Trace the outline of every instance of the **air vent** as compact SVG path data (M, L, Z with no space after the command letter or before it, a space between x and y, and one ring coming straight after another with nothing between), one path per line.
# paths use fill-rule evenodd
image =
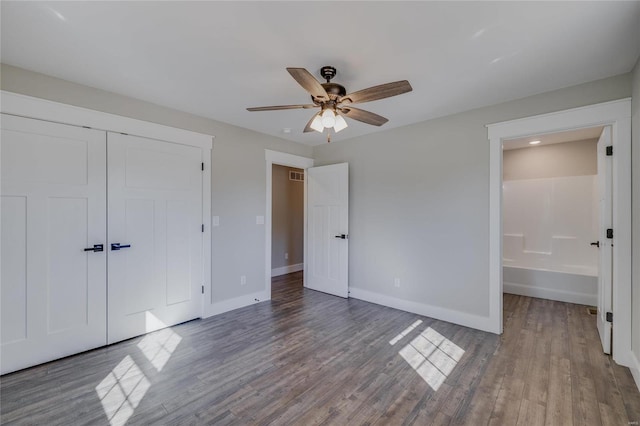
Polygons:
M304 172L300 172L291 170L289 172L289 180L293 181L304 182Z

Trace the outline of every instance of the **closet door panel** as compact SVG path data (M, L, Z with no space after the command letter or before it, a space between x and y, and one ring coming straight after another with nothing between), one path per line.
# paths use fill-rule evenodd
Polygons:
M88 252L83 249L106 243L106 132L2 114L1 154L1 264L2 330L0 371L5 373L100 346L106 344L106 252Z
M119 243L122 248L109 251L109 309L108 342L112 343L202 316L202 298L200 290L202 283L202 173L200 165L202 153L200 148L108 132L109 196L109 244Z

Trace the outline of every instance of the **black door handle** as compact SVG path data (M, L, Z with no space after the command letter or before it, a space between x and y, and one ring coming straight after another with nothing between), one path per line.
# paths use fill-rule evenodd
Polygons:
M124 245L119 244L121 243L112 243L111 246L111 250L113 251L117 251L123 248L128 248L132 246L130 244Z
M84 251L86 252L90 251L97 252L101 252L104 250L103 245L104 244L96 244L91 248L85 248Z
M598 241L590 243L591 246L595 246L599 248L600 247L600 243L601 242Z
M343 239L347 239L347 235L345 234L341 234L339 235L335 235L335 238Z

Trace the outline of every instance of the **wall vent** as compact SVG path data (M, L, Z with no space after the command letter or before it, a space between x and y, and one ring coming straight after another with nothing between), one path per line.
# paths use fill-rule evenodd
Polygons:
M289 180L293 181L304 182L304 172L300 172L291 170L289 172Z

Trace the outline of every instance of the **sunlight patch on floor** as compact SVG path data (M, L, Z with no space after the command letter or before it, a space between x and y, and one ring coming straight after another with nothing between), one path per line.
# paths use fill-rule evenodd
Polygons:
M405 360L425 381L436 392L442 384L453 370L465 352L464 350L452 342L430 327L429 327L401 349L399 353Z
M166 364L178 345L182 339L179 335L169 328L164 329L147 335L136 345L158 372L160 372Z
M393 346L394 345L408 334L413 330L419 325L422 323L422 320L417 320L412 324L396 336L390 341L389 340L389 344Z
M102 381L95 389L101 401L102 406L111 426L121 426L125 424L141 401L150 386L150 382L131 357L127 355Z

